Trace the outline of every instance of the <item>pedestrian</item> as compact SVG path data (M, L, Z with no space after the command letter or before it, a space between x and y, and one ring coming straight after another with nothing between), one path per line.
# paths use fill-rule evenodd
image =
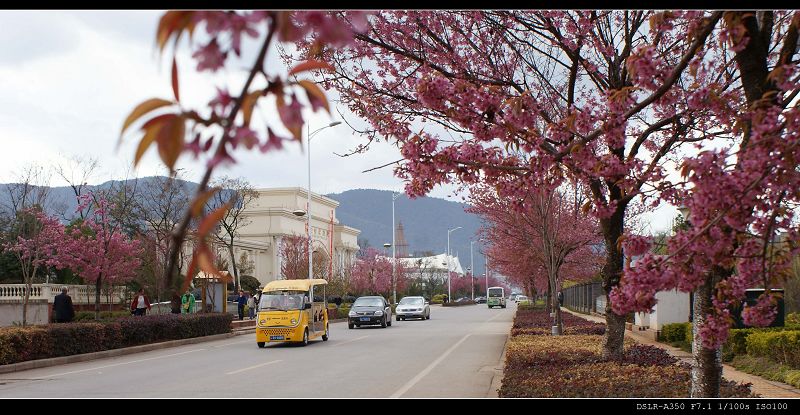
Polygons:
M73 320L75 314L73 304L70 296L67 293L69 289L65 286L62 287L61 294L55 296L53 308L55 321L57 323L69 322Z
M559 306L561 307L563 306L564 298L562 290L557 293L557 299L559 303Z
M247 302L247 298L246 298L243 290L239 290L239 296L237 299L239 320L243 320L244 316L244 308Z
M182 295L181 300L181 314L190 314L195 312L196 299L191 291L188 288L187 291Z
M176 293L174 293L171 300L170 304L171 308L171 313L176 314L180 314L181 312L181 300L180 296Z
M251 295L251 293L247 291L247 298L248 296L247 303L248 313L249 319L254 319L257 304L255 295Z
M151 305L148 298L144 293L144 289L140 288L134 296L131 305L131 313L136 316L144 316L149 308L151 310Z

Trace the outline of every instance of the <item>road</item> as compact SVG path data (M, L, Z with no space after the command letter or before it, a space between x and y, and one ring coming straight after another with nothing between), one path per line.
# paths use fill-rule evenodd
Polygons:
M492 397L492 383L512 323L515 307L511 301L507 309L488 309L484 304L450 308L432 306L430 320L393 321L391 328L365 327L348 330L346 323L331 323L329 342L318 340L304 347L272 343L263 349L258 348L253 334L117 357L31 370L0 375L0 397L53 398L88 397L175 398L212 397L220 398L377 397Z

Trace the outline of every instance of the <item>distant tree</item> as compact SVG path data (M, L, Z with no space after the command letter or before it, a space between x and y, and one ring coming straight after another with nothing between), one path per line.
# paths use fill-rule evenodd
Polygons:
M218 231L212 234L215 242L226 247L237 290L240 282L240 272L234 252L235 242L238 237L239 230L250 223L250 219L243 213L251 203L258 198L258 194L249 182L242 178L232 178L224 176L211 182L210 187L221 189L214 193L207 203L206 210L211 212L226 206L228 207L220 217Z
M59 260L62 266L67 266L78 274L86 281L95 283L95 318L99 320L101 291L105 283L114 284L122 284L132 279L141 263L141 248L138 241L130 238L120 231L120 225L112 220L111 213L113 206L103 197L90 192L83 195L77 209L86 210L85 204L94 203L93 209L88 209L89 215L83 220L77 219L65 233L65 237L59 241Z
M308 256L307 241L306 237L297 235L288 235L282 237L279 249L281 258L281 276L285 279L303 279L308 278Z
M55 169L56 174L66 182L72 191L75 200L78 200L91 189L89 182L94 176L100 166L100 162L98 158L90 156L76 155L66 156L66 160L56 164ZM55 208L65 221L71 221L77 218L84 220L89 214L93 207L90 203L79 210L74 210L70 211L64 203Z
M135 198L134 215L141 224L141 230L144 247L147 251L145 266L153 273L146 279L151 279L154 283L151 287L155 289L156 297L161 298L171 298L172 293L180 288L175 284L167 284L168 264L167 258L174 243L173 233L180 221L185 210L189 208L189 188L177 173L168 177L157 176L144 181ZM181 250L177 267L179 273L183 273L186 251Z
M19 263L24 283L26 287L23 299L23 305L22 322L23 326L27 324L27 307L29 300L34 276L40 271L44 270L49 266L61 266L58 256L59 247L64 239L64 227L58 220L45 214L41 209L33 208L18 212L18 217L16 233L17 237L16 241L6 243L3 247L6 251L13 253Z
M391 292L392 265L389 259L381 255L381 252L373 248L367 248L359 257L353 269L352 277L350 285L354 293L363 294L380 294L386 296Z

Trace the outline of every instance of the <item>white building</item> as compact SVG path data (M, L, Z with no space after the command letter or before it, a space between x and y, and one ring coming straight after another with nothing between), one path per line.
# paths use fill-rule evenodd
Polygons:
M421 270L438 274L446 278L447 274L447 255L444 253L438 255L414 258L398 258L398 261L407 269L413 270L407 275L412 278L420 275L420 272L412 272ZM451 271L462 277L465 273L459 261L458 257L450 256L449 262Z
M251 202L242 213L244 226L239 229L234 248L237 263L244 252L253 264L252 276L256 278L263 284L281 278L281 268L280 245L284 237L295 235L306 235L306 216L297 216L292 212L306 209L307 199L307 192L305 188L293 187L287 188L257 189L258 197ZM311 205L311 231L313 242L313 256L322 255L333 261L332 271L343 268L342 265L353 261L358 250L357 237L361 231L342 224L337 220L335 210L339 202L312 192ZM227 257L225 249L219 252Z

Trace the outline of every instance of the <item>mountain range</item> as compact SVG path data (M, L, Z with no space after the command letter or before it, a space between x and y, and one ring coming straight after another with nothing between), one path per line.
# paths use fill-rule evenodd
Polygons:
M481 224L480 217L465 211L467 204L431 197L420 197L412 199L403 194L395 199L395 221L403 225L405 238L408 245L408 255L413 256L426 252L437 254L446 253L448 229L462 227L450 233L450 246L452 255L457 256L464 269L470 266L470 241L477 240L477 233ZM355 189L324 196L340 202L336 214L340 223L360 230L359 243L362 247L367 245L383 251L384 243L392 243L392 192L383 190L367 189ZM77 205L72 188L66 187L50 187L46 206L49 213L62 217L74 211ZM480 242L475 242L473 246L475 273L481 275L484 271L484 259ZM0 206L6 205L9 201L8 184L0 184ZM141 189L150 188L149 184L158 179L153 177L138 178ZM88 186L89 189L106 189L119 182L110 181L94 186ZM189 190L193 192L197 183L185 182ZM391 247L386 252L391 256Z

